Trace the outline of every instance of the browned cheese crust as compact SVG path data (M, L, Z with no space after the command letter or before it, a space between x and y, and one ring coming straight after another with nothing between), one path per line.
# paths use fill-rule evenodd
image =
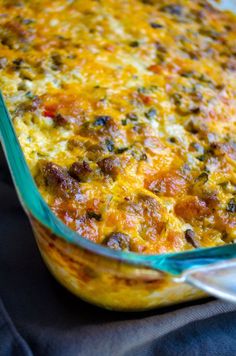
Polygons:
M60 0L50 1L0 0L0 86L5 96L20 142L33 175L43 196L57 216L71 228L86 238L114 249L150 254L187 250L192 248L214 246L232 242L236 239L236 100L236 19L233 14L216 10L205 1L105 0L76 0L72 1Z

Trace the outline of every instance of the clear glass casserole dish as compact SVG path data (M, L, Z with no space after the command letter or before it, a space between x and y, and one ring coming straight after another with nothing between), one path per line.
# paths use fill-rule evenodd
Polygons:
M85 239L64 225L51 211L40 194L35 184L25 160L24 156L2 97L0 95L0 137L16 189L21 202L31 222L39 248L45 262L52 273L64 286L78 296L90 302L109 309L128 311L133 310L143 310L191 300L211 294L232 301L236 301L236 245L232 244L221 247L200 249L188 252L157 255L143 255L135 253L115 251ZM235 1L221 1L221 7L235 11Z
M59 282L76 295L85 300L100 306L110 309L126 311L143 310L191 300L211 294L232 301L236 301L236 245L232 244L221 247L200 249L188 252L171 254L155 255L142 255L135 253L115 251L92 242L83 238L63 224L52 212L42 198L35 184L25 160L23 153L17 138L9 115L1 94L0 101L0 137L16 189L21 202L31 222L38 246L43 258L49 269Z

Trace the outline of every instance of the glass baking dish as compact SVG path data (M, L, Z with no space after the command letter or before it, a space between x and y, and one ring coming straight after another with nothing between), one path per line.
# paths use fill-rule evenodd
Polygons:
M38 246L43 258L49 269L59 282L75 294L85 300L100 306L110 309L126 311L137 310L143 310L191 300L208 295L204 292L236 302L236 244L226 245L222 247L201 249L182 253L155 255L142 255L134 253L116 251L94 243L80 236L65 225L53 214L41 196L35 184L25 160L23 153L17 138L8 112L4 103L2 95L0 95L0 137L16 189L21 202L31 222Z
M94 243L80 236L65 225L55 216L44 201L37 188L27 165L2 96L0 93L0 137L12 176L20 201L30 220L40 252L49 269L59 282L76 295L83 299L92 303L109 309L127 311L145 310L191 300L206 296L208 293L236 303L236 243L215 248L197 249L189 252L158 255L145 255L116 251ZM220 4L225 8L236 9L235 1L224 1Z

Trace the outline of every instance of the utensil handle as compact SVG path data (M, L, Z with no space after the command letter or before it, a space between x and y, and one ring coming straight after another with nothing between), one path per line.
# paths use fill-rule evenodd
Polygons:
M183 272L181 276L175 278L175 282L181 282L188 283L216 297L232 302L236 303L236 259L232 259L227 261L217 263L199 268L193 268Z

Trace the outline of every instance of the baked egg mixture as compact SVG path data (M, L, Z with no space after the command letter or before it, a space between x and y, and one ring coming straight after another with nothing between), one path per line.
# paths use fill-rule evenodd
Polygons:
M216 246L234 242L236 235L236 18L231 12L221 12L210 5L207 1L108 0L33 0L0 0L0 87L3 92L18 137L32 174L42 195L53 211L65 224L85 238L113 249L149 254L184 251L194 248Z

